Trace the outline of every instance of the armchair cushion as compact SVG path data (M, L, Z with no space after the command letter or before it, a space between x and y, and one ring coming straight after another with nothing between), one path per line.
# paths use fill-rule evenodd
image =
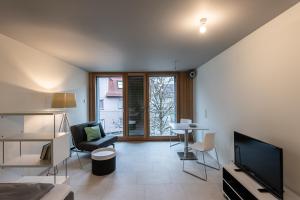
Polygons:
M87 137L87 141L91 141L100 139L101 137L100 129L98 125L91 127L85 127L84 129L86 133Z
M99 140L89 141L89 142L87 141L81 142L78 147L79 147L78 149L86 151L92 151L96 149L106 147L116 142L117 140L117 136L112 136L108 135L103 138L97 139Z

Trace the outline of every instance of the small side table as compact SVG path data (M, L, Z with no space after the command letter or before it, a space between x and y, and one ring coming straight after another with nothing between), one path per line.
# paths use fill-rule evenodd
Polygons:
M94 175L101 176L106 175L111 173L115 170L116 166L116 153L115 149L111 148L100 148L95 150L91 153L92 165L92 172Z

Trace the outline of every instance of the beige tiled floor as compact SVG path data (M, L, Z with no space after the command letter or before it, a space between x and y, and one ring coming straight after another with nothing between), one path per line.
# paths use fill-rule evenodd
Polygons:
M95 176L91 174L91 163L88 154L80 154L84 165L83 169L79 169L79 164L74 153L69 163L70 184L73 188L75 193L75 199L102 200L141 200L145 199L154 200L180 200L214 200L225 199L222 194L221 189L221 171L208 169L208 183L182 172L182 162L179 160L176 152L182 149L183 145L180 145L170 148L168 142L158 142L128 143L122 142L116 144L117 156L117 168L115 172L109 175L103 177L99 176ZM203 169L201 165L196 164L190 160L187 164L187 168L199 174L203 173Z

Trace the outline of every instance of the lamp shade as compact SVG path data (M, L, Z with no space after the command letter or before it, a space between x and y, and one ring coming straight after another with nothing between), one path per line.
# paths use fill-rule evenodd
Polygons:
M74 93L54 93L52 97L52 108L72 108L76 107L76 98Z

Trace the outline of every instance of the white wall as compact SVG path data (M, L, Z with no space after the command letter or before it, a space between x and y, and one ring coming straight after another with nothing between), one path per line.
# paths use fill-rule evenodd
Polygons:
M73 123L83 122L87 120L87 89L88 75L85 71L47 55L10 38L0 34L0 89L1 93L0 104L0 112L7 112L33 110L50 109L50 97L52 92L69 91L76 93L77 101L77 109L70 109L70 118Z
M300 192L300 2L298 4L263 26L213 59L198 68L198 75L194 82L195 86L195 119L217 133L216 143L223 163L227 163L233 160L233 131L235 130L278 146L282 147L284 151L284 176L285 184L299 194ZM205 109L207 112L207 117L205 117Z
M8 37L0 34L0 113L7 112L14 112L37 111L45 110L51 108L51 93L68 91L76 93L77 107L73 109L68 109L69 117L71 124L86 122L88 119L87 99L88 95L88 76L87 72L34 49ZM27 117L23 119L19 117L6 117L0 119L0 136L6 136L22 130L38 133L41 130L51 130L52 120L47 117ZM30 149L25 149L28 151L40 151L40 145L30 145ZM11 155L18 146L10 145L7 150ZM0 170L0 181L5 175L2 169ZM1 149L0 155L3 154Z

